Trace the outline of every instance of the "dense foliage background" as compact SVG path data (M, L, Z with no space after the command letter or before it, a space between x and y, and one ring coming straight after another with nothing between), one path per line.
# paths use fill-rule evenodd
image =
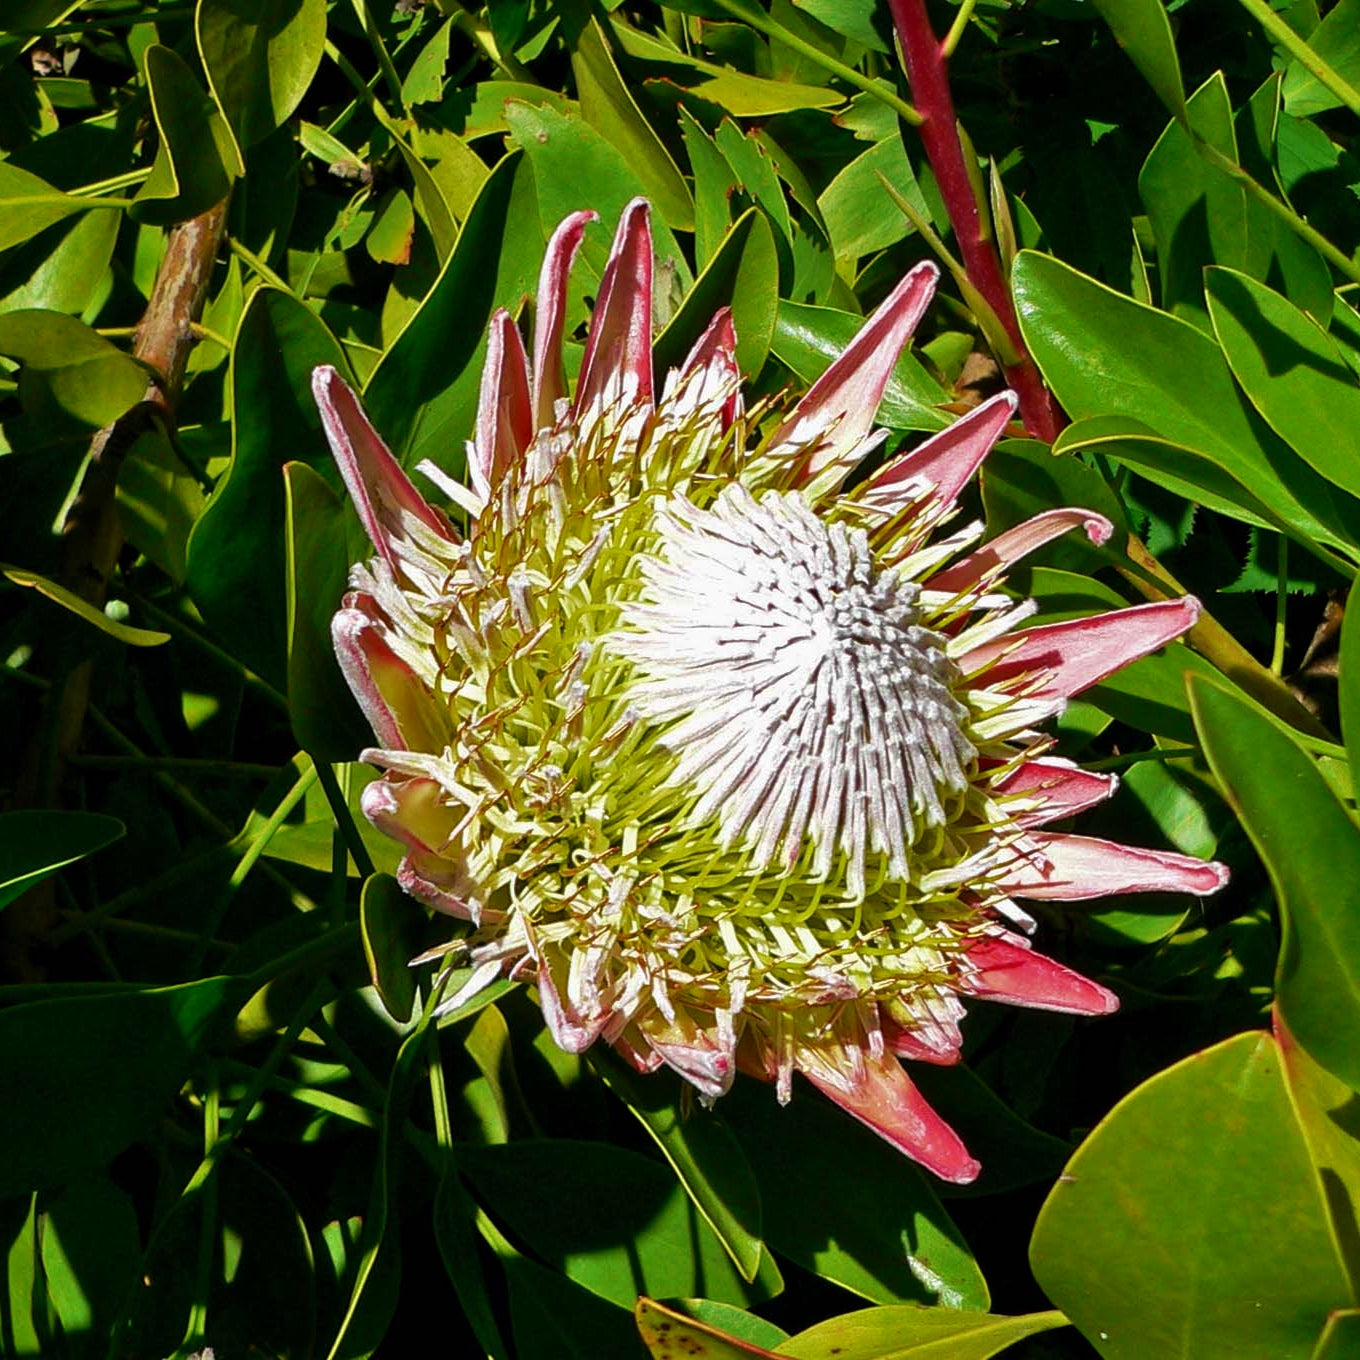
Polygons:
M362 540L320 433L307 382L318 362L350 374L399 458L461 472L491 310L530 295L548 232L571 209L596 208L571 301L582 323L622 204L642 192L654 203L665 355L674 360L718 305L731 301L751 390L801 389L915 260L961 249L953 196L919 135L887 5L866 0L687 0L683 4L427 0L7 0L0 22L0 779L0 1258L0 1352L16 1356L401 1356L429 1352L500 1357L987 1357L1344 1357L1359 1347L1360 844L1351 779L1360 739L1360 626L1342 622L1360 551L1360 162L1360 2L1240 0L985 0L932 5L985 226L1016 307L958 266L879 412L899 443L938 429L1032 357L1061 413L989 458L979 496L990 534L1053 504L1087 505L1120 526L1104 548L1064 541L1012 578L1051 620L1192 589L1209 611L1190 637L1073 702L1061 722L1062 752L1124 775L1123 793L1082 828L1229 862L1232 886L1206 902L1141 897L1042 912L1045 948L1119 992L1121 1014L1099 1023L974 1005L965 1067L912 1072L985 1166L974 1187L942 1187L805 1088L781 1111L768 1088L744 1081L710 1113L690 1105L671 1073L639 1080L607 1052L559 1053L524 987L505 983L431 1024L428 968L405 962L446 933L394 885L395 849L355 817L367 732L331 660L326 626Z

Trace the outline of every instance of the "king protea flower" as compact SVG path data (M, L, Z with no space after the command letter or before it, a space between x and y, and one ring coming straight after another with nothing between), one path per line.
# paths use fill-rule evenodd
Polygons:
M324 428L377 556L356 568L332 630L340 664L379 741L361 757L385 771L364 793L365 815L406 847L399 880L427 905L473 924L454 947L470 974L452 1008L502 974L532 978L555 1042L576 1054L602 1039L643 1072L669 1065L709 1100L726 1092L738 1069L772 1081L787 1102L794 1071L911 1157L948 1181L972 1180L979 1165L916 1091L898 1058L955 1063L965 997L1088 1015L1116 1009L1111 992L1030 949L1025 901L1077 901L1148 890L1209 894L1226 879L1218 864L1042 829L1111 795L1117 781L1054 757L1038 727L1073 695L1187 631L1200 611L1191 597L1040 627L1025 626L1036 606L1001 591L1006 566L1067 530L1104 541L1112 526L1088 509L1053 509L979 546L980 524L939 535L960 493L1014 414L1015 398L1003 392L847 490L846 480L885 437L871 422L894 362L933 295L938 270L918 264L869 319L850 346L787 414L743 410L731 314L719 311L679 370L652 372L652 250L646 202L625 209L601 284L573 393L562 357L567 275L591 212L569 216L549 241L539 283L531 365L514 319L494 315L464 486L427 464L420 470L463 512L466 533L415 489L331 368L313 375Z

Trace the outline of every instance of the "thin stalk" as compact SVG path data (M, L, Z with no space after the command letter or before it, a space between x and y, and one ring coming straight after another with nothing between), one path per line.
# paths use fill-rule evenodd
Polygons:
M355 0L355 5L364 31L378 64L379 69L393 99L399 107L408 112L401 80L372 15L368 0Z
M963 0L941 46L942 55L946 60L952 57L976 7L977 0Z
M266 263L257 256L233 236L229 236L226 241L230 251L239 258L264 281L287 293L298 301L302 300L291 286Z
M1023 423L1033 436L1051 444L1064 421L1024 343L1002 264L978 198L974 176L967 163L948 80L946 45L937 40L922 0L888 0L913 101L921 119L917 129L941 193L968 278L1000 322L1011 345L1014 363L1002 363L1007 381L1018 395Z
M736 0L716 0L717 5L731 15L810 60L832 75L876 98L895 111L902 120L912 126L920 127L925 120L922 113L881 82L869 77L831 56L784 27L757 6Z
M1288 52L1343 104L1360 117L1360 92L1322 58L1312 46L1298 34L1263 0L1239 0L1243 7L1262 27L1271 38Z
M179 616L164 609L149 597L133 592L130 597L134 603L164 625L170 631L186 639L219 662L242 677L247 684L258 690L261 695L282 712L286 713L290 710L286 696Z
M151 175L151 167L143 167L100 181L78 187L67 191L69 196L80 197L97 197L114 190L120 189L144 182ZM111 200L103 200L100 206L112 206Z
M313 758L313 767L319 774L323 790L338 828L352 859L362 878L367 878L376 871L367 848L364 844L347 801L339 787L334 770L328 762Z
M161 770L172 771L177 770L223 778L274 779L284 766L190 758L145 756L139 757L75 754L71 757L70 764L74 768L130 771L143 770L150 772Z
M1327 729L1293 694L1278 675L1255 659L1222 624L1205 611L1185 636L1185 641L1249 696L1300 735L1321 740L1331 746L1331 735ZM1135 536L1130 535L1127 547L1128 556L1138 569L1118 568L1119 574L1147 598L1154 600L1184 596L1187 591Z
M1283 677L1286 642L1288 547L1288 538L1282 534L1277 537L1277 582L1273 648L1270 669L1277 677Z
M1243 168L1191 130L1191 135L1197 150L1204 159L1238 183L1248 195L1253 198L1316 250L1340 273L1354 283L1360 283L1360 265L1351 259L1308 223L1283 201L1259 183Z

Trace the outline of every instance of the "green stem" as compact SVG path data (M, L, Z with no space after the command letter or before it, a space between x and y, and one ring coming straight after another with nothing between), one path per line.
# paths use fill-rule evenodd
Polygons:
M69 195L75 197L97 197L110 191L141 183L148 179L151 173L151 167L143 167L100 181L78 187L68 191ZM110 204L110 200L104 200L105 207Z
M266 263L257 256L233 236L227 236L229 250L239 258L263 280L288 294L298 301L303 301L291 286Z
M924 120L918 111L883 83L869 77L822 51L814 45L782 26L756 5L737 0L714 0L719 7L736 18L793 50L849 84L876 98L895 111L902 120L911 126L920 126Z
M314 766L302 773L249 844L237 865L229 881L229 889L234 892L248 875L268 846L273 837L292 811L303 801L308 791L317 779L318 769Z
M313 757L313 765L320 777L322 787L335 821L357 870L362 878L369 878L375 871L375 867L367 849L363 842L348 803L340 788L333 768L329 763Z
M1277 580L1274 640L1270 669L1278 678L1283 676L1286 641L1286 626L1288 573L1288 538L1282 534L1278 536Z
M977 0L962 0L958 12L941 45L942 56L947 60L953 55L976 6Z
M380 71L396 104L408 113L401 81L374 20L367 0L355 0L362 27L377 60Z
M177 770L223 778L274 779L284 766L205 759L149 756L143 757L88 755L78 753L72 756L69 763L75 768L137 771Z
M1279 198L1256 181L1246 170L1190 129L1191 136L1198 152L1204 159L1238 183L1243 190L1316 250L1340 273L1353 282L1360 283L1360 266L1346 255Z
M238 675L284 714L289 711L288 698L269 683L189 624L180 616L164 609L146 596L133 592L129 598L171 631L186 639Z
M1261 25L1272 39L1282 47L1356 115L1360 117L1360 92L1322 58L1312 46L1289 26L1264 0L1239 0L1242 5Z

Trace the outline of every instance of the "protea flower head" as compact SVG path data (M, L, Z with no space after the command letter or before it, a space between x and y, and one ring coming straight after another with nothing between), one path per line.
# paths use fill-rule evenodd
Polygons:
M1034 606L999 589L1010 562L1069 529L1102 542L1112 526L1088 509L1054 509L979 546L980 524L940 534L966 484L1014 414L1015 399L1003 392L846 491L846 479L885 436L871 422L893 364L932 297L937 269L917 265L869 319L849 347L789 412L743 410L731 314L719 311L678 370L655 376L652 365L652 250L646 202L626 207L599 290L574 392L562 357L567 275L591 212L569 216L549 241L539 283L531 365L511 315L493 317L465 486L421 465L466 521L465 533L414 488L331 368L313 375L324 427L377 556L356 568L332 630L341 666L379 741L361 757L385 771L363 796L366 816L405 846L400 882L425 904L473 923L455 947L470 976L449 1007L506 973L532 978L555 1042L574 1053L604 1040L642 1072L670 1065L708 1099L726 1092L738 1068L773 1082L785 1102L795 1071L911 1157L949 1181L972 1180L979 1165L917 1092L898 1058L955 1063L965 997L1092 1015L1116 1009L1112 993L1031 949L1025 901L1074 901L1148 890L1211 893L1226 877L1218 864L1042 829L1111 795L1117 781L1054 757L1038 727L1076 693L1190 628L1200 609L1192 597L1027 628Z

